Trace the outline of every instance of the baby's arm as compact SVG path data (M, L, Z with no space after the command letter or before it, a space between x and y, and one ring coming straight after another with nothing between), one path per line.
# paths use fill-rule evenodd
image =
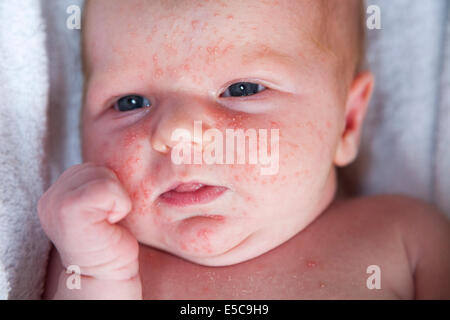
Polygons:
M126 192L113 172L106 168L90 164L82 164L71 168L64 172L45 194L41 198L38 205L38 211L41 225L59 253L52 256L48 277L50 287L46 291L45 298L62 299L141 299L142 295L139 273L138 250L138 243L134 236L122 226L115 224L131 211L131 201ZM71 289L66 285L67 276L64 271L70 266L77 266L81 273L81 290Z
M416 200L412 200L408 203L405 203L404 210L403 235L408 253L414 273L415 291L415 299L450 299L450 221L446 216L431 206Z

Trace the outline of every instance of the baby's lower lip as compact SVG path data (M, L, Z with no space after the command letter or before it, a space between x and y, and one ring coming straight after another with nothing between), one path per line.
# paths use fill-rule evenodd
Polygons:
M161 201L169 205L182 207L192 205L205 204L211 202L221 196L227 189L226 187L217 186L201 185L197 185L195 186L181 186L175 189L173 189L162 194L160 196Z

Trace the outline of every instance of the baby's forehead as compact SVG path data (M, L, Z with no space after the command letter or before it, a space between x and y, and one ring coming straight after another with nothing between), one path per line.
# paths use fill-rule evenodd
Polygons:
M124 1L120 0L85 0L85 8L93 12L95 16L103 15L103 17L117 18L118 15L131 20L140 21L140 16L146 16L147 20L156 19L187 18L196 16L206 19L213 17L240 15L244 17L251 17L255 15L268 15L268 18L280 15L288 16L285 14L293 15L300 19L304 20L323 10L328 7L327 2L335 0L265 0L229 0L225 1L219 0L131 0ZM269 20L259 21L266 24Z
M293 51L305 50L305 44L317 45L320 37L317 33L321 30L318 26L322 12L322 1L314 0L285 0L271 1L251 0L241 1L237 0L217 1L177 0L134 0L128 1L114 0L87 1L83 29L83 37L90 41L92 48L86 40L87 51L93 49L102 51L117 48L117 51L124 51L136 44L152 44L158 47L171 46L176 48L172 53L188 48L194 48L212 46L214 51L214 43L223 48L233 44L259 44L272 47L283 48Z

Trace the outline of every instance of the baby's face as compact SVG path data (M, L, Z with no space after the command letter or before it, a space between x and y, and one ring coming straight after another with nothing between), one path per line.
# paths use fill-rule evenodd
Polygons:
M86 56L89 63L83 118L82 140L84 161L96 162L114 170L133 200L133 210L121 224L130 229L141 243L161 249L194 262L206 265L229 265L255 257L283 243L304 228L320 214L333 198L336 186L334 162L337 147L345 124L344 107L349 84L344 75L338 77L340 61L322 42L319 24L320 9L316 1L193 1L96 0L89 3L84 27ZM272 174L263 175L261 169L271 166L260 162L240 164L236 160L231 164L175 164L172 153L181 143L172 139L172 135L178 128L194 134L194 121L201 121L203 132L214 127L225 136L226 129L266 130L268 147L273 143ZM218 187L185 196L173 192L161 195L181 182L197 182ZM270 129L279 129L278 151L275 131ZM204 141L199 151L204 151L208 144ZM201 143L193 138L193 143L197 148ZM259 144L254 148L266 150L265 146Z

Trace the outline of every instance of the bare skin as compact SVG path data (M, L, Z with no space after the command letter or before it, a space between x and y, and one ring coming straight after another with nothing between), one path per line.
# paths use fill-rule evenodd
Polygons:
M191 1L97 0L88 2L83 28L86 64L86 91L82 122L83 163L66 171L40 200L38 210L43 228L58 250L52 253L45 298L95 299L288 298L449 298L450 238L449 222L433 208L413 199L395 196L334 200L337 186L335 168L351 163L357 154L363 121L374 85L371 72L356 73L356 55L351 23L358 12L353 0L327 9L323 1ZM224 131L228 128L279 128L279 172L271 176L261 176L259 165L176 165L171 160L172 132L179 127L192 132L193 123L200 119L204 126ZM175 182L187 182L196 180L226 188L226 192L212 202L181 207L168 206L161 197ZM260 84L268 89L247 97L223 97L230 85L243 81ZM83 290L67 290L64 269L73 264L81 266ZM132 94L148 99L148 105L126 111L117 109L119 99ZM382 290L370 290L366 288L367 269L371 264L381 267Z
M228 267L207 267L192 263L170 254L141 244L139 257L144 299L359 299L448 299L450 287L448 273L449 249L449 224L446 218L432 207L417 200L402 196L392 195L368 197L350 200L337 200L315 221L303 231L278 247L254 259ZM53 250L49 268L45 298L52 298L57 290L58 276L64 273L57 251ZM369 265L378 265L381 271L381 289L368 289L366 285L367 278L372 274L365 273ZM60 281L64 283L68 275L63 275ZM435 252L429 252L429 247L435 247ZM421 236L416 232L421 228Z

